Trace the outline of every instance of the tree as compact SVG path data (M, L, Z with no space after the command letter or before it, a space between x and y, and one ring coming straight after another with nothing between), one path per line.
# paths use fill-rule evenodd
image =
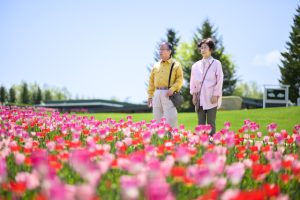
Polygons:
M263 93L261 89L259 89L258 84L256 82L252 81L253 82L247 83L241 82L237 83L237 85L233 94L237 96L244 97L259 99L262 99L263 97Z
M64 95L65 99L70 99L72 95L71 94L67 88L65 87L62 88L62 92Z
M53 97L52 96L51 90L50 89L46 89L44 92L44 100L47 101L51 101Z
M5 87L3 86L1 86L0 89L0 101L1 103L5 103L7 100L7 91Z
M289 98L292 102L296 102L297 101L297 97L299 97L300 79L300 9L299 5L296 11L298 11L297 12L294 18L294 23L292 27L292 31L290 33L290 41L286 43L287 45L287 51L280 53L283 57L282 61L281 59L282 64L283 65L279 66L281 74L281 79L278 81L282 84L290 85L289 90Z
M33 89L32 94L32 103L35 104L40 104L42 100L42 91L38 85L37 84L36 88Z
M28 89L28 85L24 80L21 85L20 99L22 104L29 104L30 102L30 94Z
M65 91L60 89L61 88L55 87L57 88L52 88L51 90L52 96L52 100L63 100L67 99L67 98L66 94L67 96L68 94L64 92L68 90L65 88Z
M16 97L16 92L14 86L12 86L9 90L9 100L8 98L9 103L16 103L17 98Z
M31 99L31 104L40 104L40 103L42 99L42 92L38 84L36 83L32 84L30 84L30 85L29 89L30 87Z
M181 43L178 47L176 56L175 57L181 64L183 68L184 82L183 88L181 90L183 96L185 101L181 107L182 110L188 111L192 111L193 109L192 98L190 94L189 85L190 75L191 71L191 67L193 64L192 57L194 54L194 44L192 43Z
M223 88L223 95L232 95L238 78L235 78L235 66L231 60L229 55L224 54L224 47L222 43L222 40L217 37L217 32L210 23L208 19L204 21L204 22L201 28L197 28L192 41L190 45L180 46L183 48L191 48L189 55L181 56L177 55L183 66L184 74L186 83L183 89L183 93L187 102L185 105L188 110L192 110L193 108L191 95L189 93L189 84L192 64L203 58L198 50L197 45L199 40L210 37L214 40L215 44L215 49L212 54L213 57L221 61L224 75ZM183 59L187 56L190 60ZM182 52L182 50L179 51Z
M63 92L59 91L55 91L54 96L55 100L65 100L66 99Z

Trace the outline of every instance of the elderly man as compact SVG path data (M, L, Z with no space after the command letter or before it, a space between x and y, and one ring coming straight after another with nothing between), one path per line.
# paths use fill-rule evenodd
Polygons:
M172 102L169 98L169 96L172 96L174 92L178 92L181 88L183 84L183 71L180 63L176 61L172 58L172 46L169 42L164 42L160 44L159 52L161 60L154 64L154 66L151 72L148 87L148 106L153 108L153 112L154 118L158 123L162 117L166 117L166 122L173 128L178 126L177 111L176 107L174 106ZM170 86L169 83L169 78L170 72L172 65L173 68L170 80Z

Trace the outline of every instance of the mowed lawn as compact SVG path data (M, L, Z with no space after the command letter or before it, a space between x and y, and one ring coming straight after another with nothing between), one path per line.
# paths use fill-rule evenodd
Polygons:
M300 106L296 107L283 107L277 108L255 109L244 110L232 111L217 111L217 130L222 129L224 122L228 121L231 122L231 130L237 131L244 124L244 120L248 119L257 123L260 125L260 129L263 133L267 133L266 126L273 122L277 124L279 130L286 129L290 134L292 131L295 124L300 124ZM95 116L95 118L102 121L108 118L111 118L117 121L121 119L127 120L126 119L127 116L132 116L134 122L145 120L149 122L153 117L152 113L96 113L90 114L80 114L86 116ZM178 117L179 124L184 124L186 130L193 130L197 124L197 117L196 113L179 113Z

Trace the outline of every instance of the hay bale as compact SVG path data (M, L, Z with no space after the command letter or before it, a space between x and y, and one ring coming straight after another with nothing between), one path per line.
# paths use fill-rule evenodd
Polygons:
M242 105L242 98L238 96L223 96L222 99L222 103L220 109L221 110L237 110L241 109Z

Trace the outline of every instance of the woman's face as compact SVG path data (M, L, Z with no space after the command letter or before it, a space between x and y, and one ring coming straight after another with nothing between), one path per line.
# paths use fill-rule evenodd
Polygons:
M165 61L169 59L171 55L171 50L169 49L167 44L162 44L160 47L159 51L160 57L163 61Z
M205 44L202 44L199 48L200 51L202 56L205 58L207 58L211 56L211 51L208 45L204 43Z

